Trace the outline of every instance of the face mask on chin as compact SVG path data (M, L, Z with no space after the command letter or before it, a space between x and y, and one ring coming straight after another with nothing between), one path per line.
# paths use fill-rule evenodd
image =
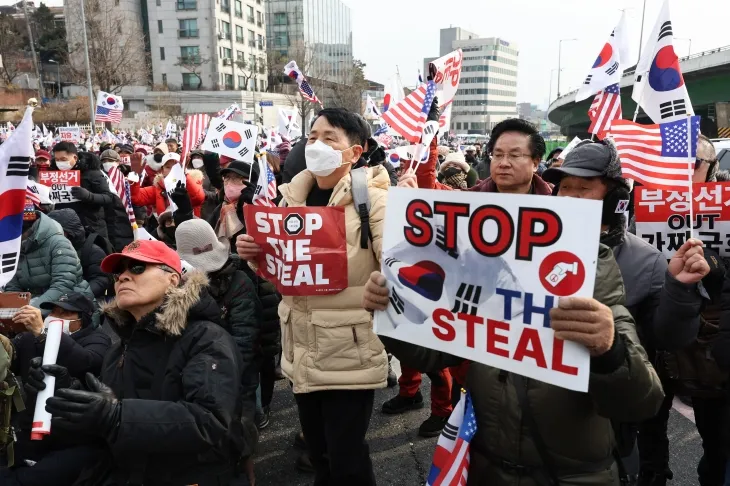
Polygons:
M49 323L53 321L62 321L63 325L63 334L71 335L81 329L80 328L73 332L69 329L72 322L80 321L80 319L69 320L56 317L49 315L44 321L44 329L48 329Z
M305 147L305 157L307 169L316 176L325 177L330 175L343 165L343 153L353 147L340 151L335 149L319 140L313 143Z

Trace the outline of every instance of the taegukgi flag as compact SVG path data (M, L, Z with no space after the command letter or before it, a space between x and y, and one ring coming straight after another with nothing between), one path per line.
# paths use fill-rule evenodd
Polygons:
M259 128L255 125L250 125L217 118L211 120L205 140L202 145L202 149L222 155L230 157L236 160L252 163Z

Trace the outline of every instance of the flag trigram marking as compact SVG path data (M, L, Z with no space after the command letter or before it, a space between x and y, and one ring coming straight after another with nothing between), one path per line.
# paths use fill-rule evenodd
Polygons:
M659 41L663 38L668 36L672 36L673 34L671 21L667 21L665 22L664 22L660 30L659 35L657 40Z
M436 237L435 242L436 246L445 252L446 254L455 259L457 259L459 255L457 250L447 248L446 243L446 238L443 226L442 228L440 225L436 230Z
M15 269L17 258L17 253L9 253L7 254L3 254L0 262L0 273L7 273L12 271Z
M9 159L8 168L6 174L8 176L16 176L25 177L28 175L29 171L30 158L21 156L11 156Z
M461 313L475 315L477 314L477 306L481 295L482 287L471 284L467 284L462 282L459 287L455 300L455 304L451 311L454 313Z
M400 315L404 312L404 302L394 289L393 289L391 293L390 301L396 313Z
M684 115L687 113L686 110L685 99L679 99L659 104L660 110L660 115L662 119L663 119L679 115Z

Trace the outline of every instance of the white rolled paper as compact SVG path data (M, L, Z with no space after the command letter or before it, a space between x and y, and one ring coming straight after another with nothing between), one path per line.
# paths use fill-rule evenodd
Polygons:
M46 374L44 379L45 389L38 393L32 425L31 440L42 440L44 436L50 434L51 428L51 414L46 411L46 403L48 398L53 396L55 388L55 377L50 375ZM63 320L49 320L47 330L45 348L42 360L42 365L56 364L61 339L63 332Z

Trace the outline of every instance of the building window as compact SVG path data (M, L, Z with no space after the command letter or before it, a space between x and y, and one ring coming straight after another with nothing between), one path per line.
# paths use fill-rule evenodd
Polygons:
M179 38L196 38L200 35L197 27L197 19L179 19Z
M245 59L245 55L244 55L243 51L236 51L236 59L239 60L243 60Z
M177 10L197 10L197 1L195 0L177 0ZM158 4L159 6L159 1Z
M248 30L248 45L251 47L255 47L256 45L256 35L254 31Z
M162 82L163 86L166 86L167 84L167 74L162 73Z
M156 6L161 6L161 0L156 0Z
M238 88L241 90L246 90L245 80L244 76L240 76L239 74L238 79Z
M257 37L257 41L258 47L259 50L263 50L265 49L264 40L263 36L260 33Z
M180 54L181 58L190 62L198 62L200 58L199 46L180 46Z
M242 27L237 25L235 28L236 28L236 42L240 43L244 43L244 36L243 29Z
M260 27L264 26L263 25L263 16L261 12L260 11L256 11L257 26Z
M224 82L225 84L225 88L229 90L233 90L234 88L233 79L233 75L229 74L225 74Z
M235 0L234 7L234 12L236 17L241 18L242 18L242 4L241 0Z
M232 50L229 48L221 47L220 50L221 58L224 59L231 59L232 55Z
M287 32L278 32L274 37L274 46L277 47L288 47L289 45ZM285 54L287 53L282 53Z
M163 62L165 59L165 52L164 47L160 47L160 58Z
M157 21L158 25L158 33L163 33L163 25L162 20L159 20Z
M247 6L247 20L248 22L253 24L254 22L254 8L251 6Z
M274 25L287 25L287 13L285 12L278 12L274 13Z
M260 86L260 91L263 92L265 91L265 81L263 80L259 80Z
M231 36L231 34L230 23L223 21L221 23L222 37L225 39L230 40Z
M182 73L182 89L198 89L201 83L199 78L196 74L192 73Z
M220 2L221 10L224 11L230 11L230 5L229 0L221 0Z

